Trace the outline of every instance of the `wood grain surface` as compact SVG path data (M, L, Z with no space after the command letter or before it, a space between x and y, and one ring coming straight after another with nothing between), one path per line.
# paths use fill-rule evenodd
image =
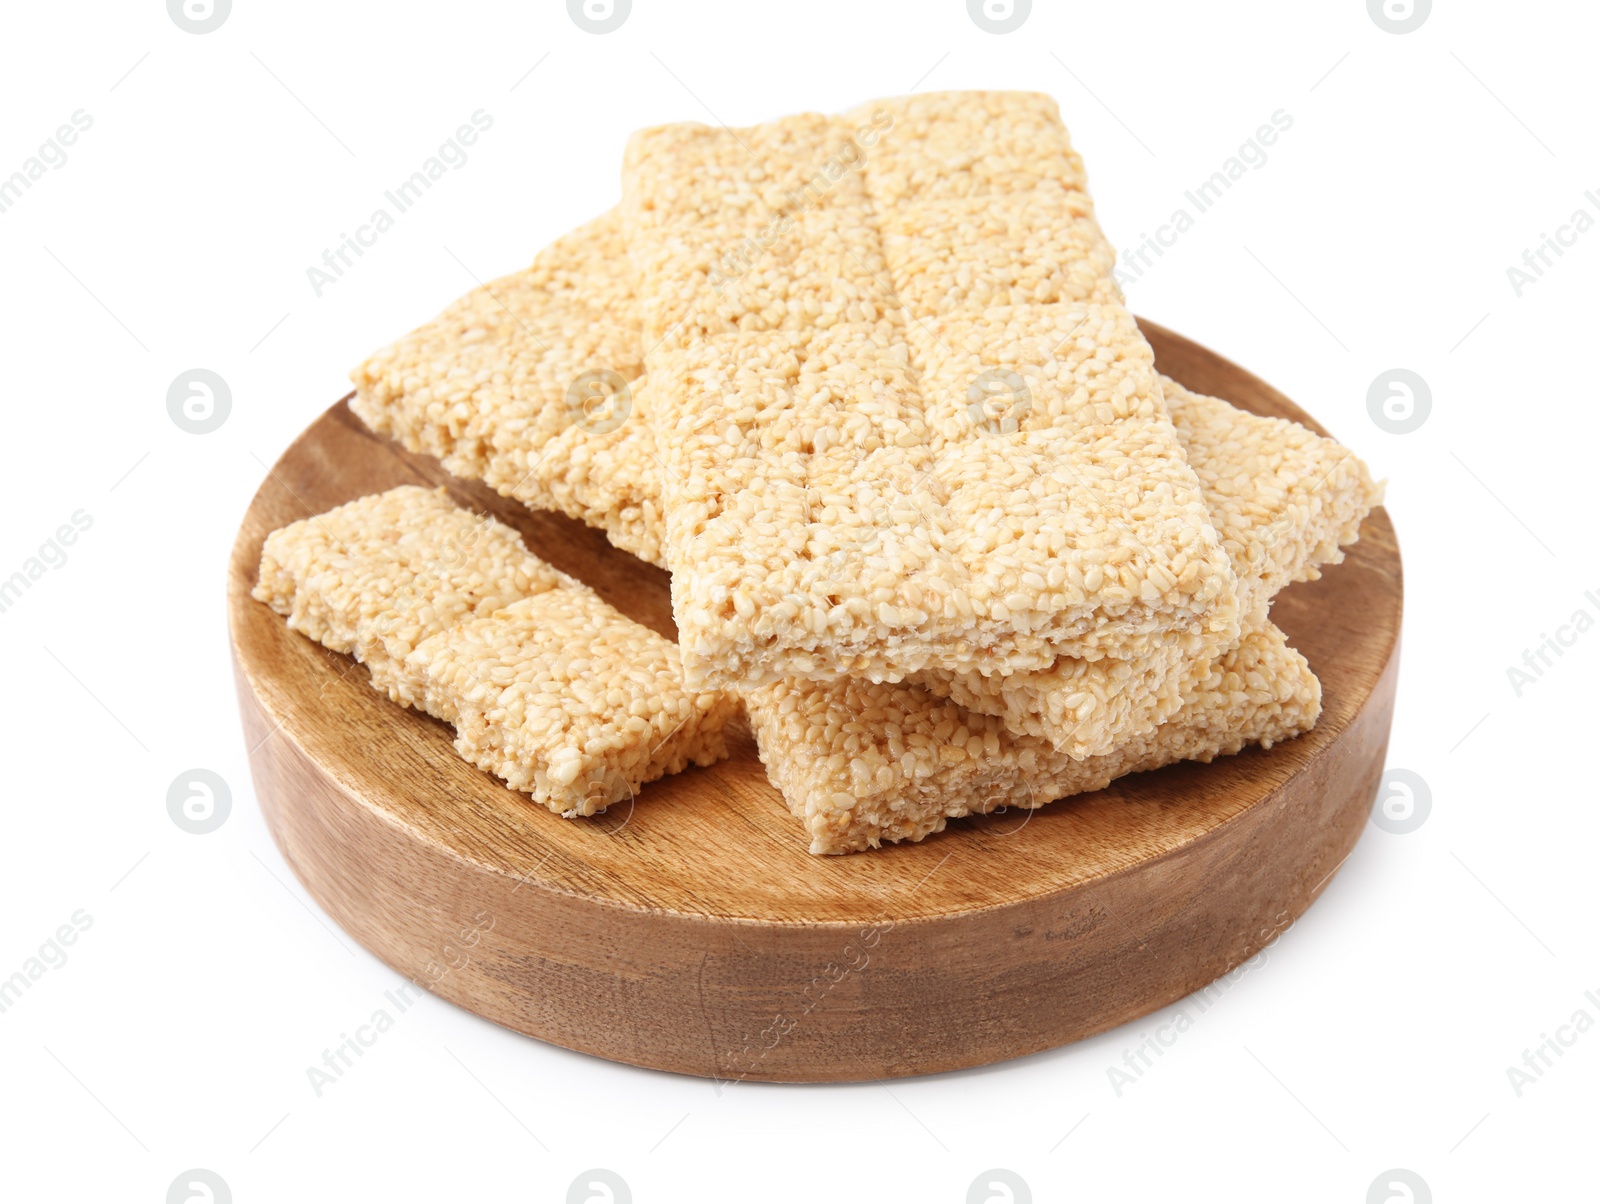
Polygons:
M564 821L459 759L446 726L393 704L370 688L364 668L288 630L282 618L249 597L264 535L286 523L400 483L445 484L460 503L514 526L536 554L587 582L621 612L672 636L667 574L612 548L600 533L558 515L532 512L368 432L340 401L303 433L268 474L244 518L230 562L228 594L239 703L259 800L283 855L320 906L382 961L443 997L519 1032L609 1059L728 1080L863 1080L965 1068L1052 1047L1110 1028L1183 997L1257 953L1312 903L1362 832L1383 765L1395 694L1402 583L1395 535L1382 509L1370 516L1345 564L1281 594L1272 615L1321 678L1325 710L1314 732L1273 749L1143 774L1039 810L961 819L926 841L843 857L814 857L743 734L730 761L649 784L635 801L588 820ZM1162 369L1191 388L1317 427L1297 406L1243 370L1163 328L1143 322Z

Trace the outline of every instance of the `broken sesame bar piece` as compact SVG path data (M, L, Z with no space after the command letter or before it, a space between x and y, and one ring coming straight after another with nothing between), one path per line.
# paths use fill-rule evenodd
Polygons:
M455 506L444 491L404 486L295 523L267 536L254 596L288 618L290 627L369 665L375 688L456 726L460 755L564 816L588 815L635 793L642 784L692 764L708 765L727 756L723 728L739 711L732 696L685 688L676 645L614 610L587 587L532 556L513 529Z

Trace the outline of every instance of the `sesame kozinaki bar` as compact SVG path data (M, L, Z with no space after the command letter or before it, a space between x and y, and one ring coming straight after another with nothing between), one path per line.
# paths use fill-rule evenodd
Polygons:
M1208 761L1256 742L1265 748L1311 729L1320 711L1320 686L1304 659L1269 621L1248 629L1236 647L1191 672L1181 685L1182 705L1169 721L1101 756L1075 760L1041 737L1011 733L999 718L973 713L910 682L890 684L846 678L832 684L793 679L753 690L744 699L769 778L806 829L812 853L847 853L902 840L919 840L942 829L949 819L1008 807L1033 808L1066 796L1101 789L1118 777L1188 759Z
M444 491L405 486L358 500L275 531L265 540L255 597L287 617L291 627L368 665L374 686L457 727L456 749L468 760L564 815L588 815L636 792L641 784L693 764L706 765L726 757L723 727L739 710L732 696L685 688L676 645L613 610L590 589L529 554L515 530L452 505Z
M679 124L636 133L625 155L623 216L630 258L637 273L666 522L665 548L685 669L691 682L748 687L792 676L898 679L926 668L1003 674L1045 668L1062 655L1145 656L1175 634L1223 639L1237 634L1239 613L1233 574L1164 408L1148 344L1120 303L1051 300L1000 306L933 299L929 316L901 305L902 274L926 236L910 230L898 259L885 255L888 215L869 189L874 159L861 145L893 121L877 111L857 120L806 115L738 131ZM1052 221L1074 226L1082 169L1063 133L1006 181L1019 205L1031 194ZM970 412L994 380L1022 379L1030 404L996 434ZM952 226L945 251L980 263L986 235L979 221ZM971 163L918 161L936 186L972 192Z

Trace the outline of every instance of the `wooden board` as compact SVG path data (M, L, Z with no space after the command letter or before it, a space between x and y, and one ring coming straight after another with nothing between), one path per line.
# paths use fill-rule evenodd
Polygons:
M264 535L286 523L400 483L447 484L460 502L517 527L535 553L584 580L624 613L671 636L667 574L613 549L599 533L557 515L532 513L370 434L341 401L315 422L276 463L245 516L230 563L229 605L241 711L258 797L282 853L313 897L357 940L398 971L449 1000L522 1033L613 1060L730 1080L858 1080L945 1071L1015 1057L1103 1031L1183 997L1255 954L1314 900L1363 830L1383 763L1394 701L1401 602L1401 562L1386 514L1374 512L1346 563L1281 595L1272 615L1322 679L1325 712L1314 732L1276 748L1137 776L1043 809L960 820L927 841L844 857L813 857L745 736L728 762L647 785L637 800L589 820L564 821L457 758L447 726L392 704L369 687L365 669L288 630L281 618L249 597ZM1189 387L1316 426L1281 394L1203 348L1146 322L1161 367Z

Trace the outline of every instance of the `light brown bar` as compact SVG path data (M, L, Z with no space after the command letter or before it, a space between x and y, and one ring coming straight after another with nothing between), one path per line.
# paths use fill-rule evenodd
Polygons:
M519 535L508 527L452 505L444 492L411 486L372 495L274 531L265 539L253 596L286 617L289 627L335 651L351 655L368 667L373 685L404 705L419 705L414 682L405 671L406 658L423 641L479 614L489 614L514 601L561 587L571 579L529 554Z
M997 718L970 712L911 683L885 684L850 678L827 684L795 680L760 688L745 698L767 773L807 832L813 854L846 853L904 840L917 841L944 828L949 819L1010 807L1033 808L1066 796L1101 789L1118 777L1188 759L1207 761L1257 742L1265 748L1311 729L1320 711L1320 686L1306 663L1272 624L1250 628L1235 649L1191 674L1181 687L1182 705L1172 720L1103 756L1075 760L1038 736L1015 735Z
M375 353L351 374L357 390L350 408L374 430L398 439L408 450L434 455L455 475L479 480L533 508L558 511L606 530L613 544L653 562L659 561L660 516L654 448L633 411L632 389L643 371L637 299L618 217L609 214L552 243L526 269L470 291L428 324ZM646 472L651 489L635 484Z
M457 726L456 747L462 756L562 815L588 815L636 792L642 784L691 764L707 765L726 756L723 728L739 711L733 696L685 688L676 645L618 613L585 586L533 557L510 527L453 506L445 492L406 486L353 502L273 532L265 541L255 597L286 616L291 627L368 665L375 688Z
M1343 561L1342 546L1356 541L1362 519L1382 498L1363 463L1347 449L1290 421L1247 414L1216 398L1197 394L1163 377L1166 404L1234 568L1242 610L1262 617L1274 594L1292 581L1316 579L1322 565ZM1181 706L1181 687L1192 666L1213 655L1176 640L1143 658L1062 658L1048 669L1001 678L972 673L916 675L918 683L971 709L1001 717L1011 731L1046 738L1073 757L1100 756L1164 723Z
M893 139L892 118L873 109L852 120L808 115L736 132L679 125L635 134L625 158L623 216L640 292L658 450L664 460L665 558L673 574L675 615L690 679L749 686L788 676L896 678L928 668L1012 673L1045 667L1062 654L1144 655L1176 632L1222 639L1238 631L1233 577L1162 404L1148 345L1119 303L1079 298L997 308L964 301L926 319L903 306L904 267L932 236L909 227L897 252L879 232L894 216L873 199L874 148ZM1034 188L1063 202L1048 211L1064 245L1084 236L1061 180L1080 172L1062 131L1056 144L1038 144ZM996 435L970 416L971 392L997 371L1023 381L1030 404ZM957 137L976 142L986 116L956 111ZM982 245L982 232L957 222L950 251ZM933 176L971 173L970 163L939 163Z

